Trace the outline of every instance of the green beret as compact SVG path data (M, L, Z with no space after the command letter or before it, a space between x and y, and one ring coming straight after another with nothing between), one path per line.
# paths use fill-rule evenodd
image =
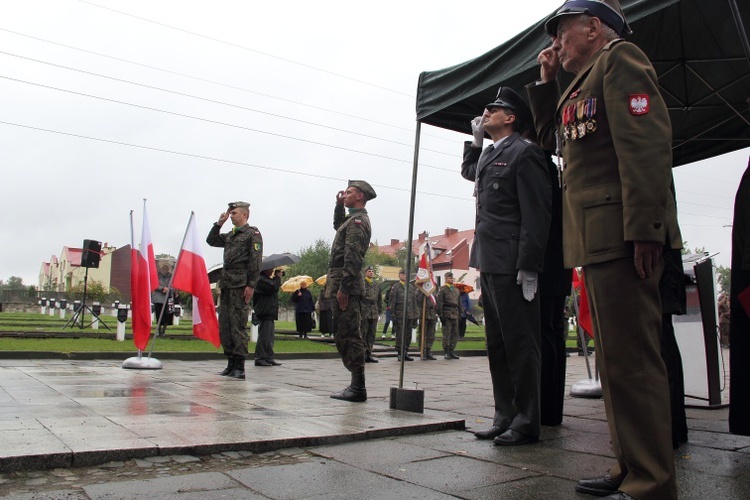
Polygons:
M363 180L349 180L348 187L355 187L362 191L367 201L373 199L377 196L375 191L370 184Z

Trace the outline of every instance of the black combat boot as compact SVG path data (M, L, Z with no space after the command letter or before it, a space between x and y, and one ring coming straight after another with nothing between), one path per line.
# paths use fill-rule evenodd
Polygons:
M450 358L456 360L460 359L460 357L456 355L453 351L454 350L449 350Z
M353 402L365 402L367 399L367 394L365 386L365 376L364 369L361 369L356 372L352 372L351 379L351 385L339 392L331 395L330 398Z
M430 349L427 349L425 352L424 360L436 360L436 359L432 354Z
M234 369L226 376L228 377L243 380L245 379L245 357L235 357L235 362Z
M227 366L223 371L218 373L219 375L226 376L230 374L234 369L235 365L235 357L233 356L228 356L228 362Z

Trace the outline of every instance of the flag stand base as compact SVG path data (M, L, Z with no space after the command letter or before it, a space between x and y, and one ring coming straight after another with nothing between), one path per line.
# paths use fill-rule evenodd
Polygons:
M157 358L137 356L135 357L131 357L125 360L122 364L122 369L133 369L154 370L158 370L163 368L162 364Z
M571 386L570 395L574 397L589 398L598 398L602 397L602 390L600 380L585 379L575 383Z
M424 413L424 391L420 389L408 389L391 387L390 392L390 409L395 409L419 413Z

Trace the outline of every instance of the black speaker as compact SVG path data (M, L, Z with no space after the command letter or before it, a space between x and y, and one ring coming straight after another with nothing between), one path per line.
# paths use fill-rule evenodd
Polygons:
M87 268L98 268L101 256L101 242L98 241L85 239L83 242L83 251L81 261L81 266Z

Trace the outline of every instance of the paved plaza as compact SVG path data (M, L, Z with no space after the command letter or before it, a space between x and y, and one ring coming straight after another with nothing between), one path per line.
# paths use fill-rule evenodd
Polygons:
M283 367L255 367L248 363L246 381L230 380L215 374L226 364L221 360L186 361L165 359L163 371L123 370L118 360L0 360L0 498L130 499L135 498L269 498L273 499L376 498L558 499L591 498L573 491L576 478L602 474L612 462L602 400L566 397L564 424L555 428L544 427L539 444L505 449L474 438L470 431L490 425L493 412L490 380L485 356L463 356L459 361L406 362L404 387L425 390L425 414L389 409L390 388L398 386L400 364L392 357L367 366L368 402L361 404L332 400L328 396L348 384L348 375L338 359L281 359ZM750 437L729 435L726 410L688 409L690 441L675 452L680 498L750 499ZM587 377L583 356L568 357L568 385Z

